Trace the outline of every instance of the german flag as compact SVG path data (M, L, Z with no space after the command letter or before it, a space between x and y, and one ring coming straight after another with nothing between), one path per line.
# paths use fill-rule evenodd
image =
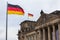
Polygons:
M28 13L28 17L31 18L33 17L33 14Z
M7 7L8 14L15 14L20 15L24 15L24 11L20 6L16 5L8 4L8 9Z

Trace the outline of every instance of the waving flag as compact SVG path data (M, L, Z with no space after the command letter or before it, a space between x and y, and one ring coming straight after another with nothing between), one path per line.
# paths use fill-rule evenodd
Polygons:
M33 17L33 14L28 13L28 17L31 18Z
M16 5L8 4L8 9L7 7L8 14L15 14L20 15L24 15L24 11L20 6Z

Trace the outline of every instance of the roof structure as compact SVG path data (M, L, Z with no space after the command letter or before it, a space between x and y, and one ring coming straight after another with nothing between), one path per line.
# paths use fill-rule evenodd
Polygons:
M20 24L21 26L26 24L29 26L32 25L33 27L37 25L37 24L40 25L41 25L45 23L49 22L58 18L60 18L60 11L57 10L51 13L48 14L44 13L41 9L40 15L41 13L41 15L37 21L30 21L28 20L24 21ZM24 27L26 26L22 26Z
M40 25L45 23L49 22L58 18L60 18L60 11L57 10L53 12L48 14L44 13L41 15L37 21Z

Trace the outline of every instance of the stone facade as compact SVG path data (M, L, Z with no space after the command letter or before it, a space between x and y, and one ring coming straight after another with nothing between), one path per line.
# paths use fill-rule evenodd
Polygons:
M24 21L20 24L21 28L22 29L18 31L18 40L60 40L60 11L57 10L51 13L47 14L42 11L40 13L41 15L37 21L30 21L28 20Z

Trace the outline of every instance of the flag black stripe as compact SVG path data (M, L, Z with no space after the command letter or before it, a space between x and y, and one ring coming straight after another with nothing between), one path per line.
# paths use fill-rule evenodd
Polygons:
M18 5L16 5L8 4L8 7L15 7L20 9L22 9L22 10L23 12L25 11L21 8L23 7L21 7Z

